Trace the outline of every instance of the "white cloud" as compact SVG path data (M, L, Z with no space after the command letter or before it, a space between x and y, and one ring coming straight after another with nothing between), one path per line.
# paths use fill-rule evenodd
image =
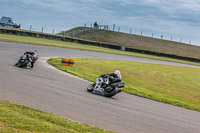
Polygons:
M160 9L165 12L170 14L185 13L189 13L193 14L198 12L199 10L200 12L200 1L198 0L166 0L168 1L160 0L144 0L138 3L141 3L139 4L153 6Z

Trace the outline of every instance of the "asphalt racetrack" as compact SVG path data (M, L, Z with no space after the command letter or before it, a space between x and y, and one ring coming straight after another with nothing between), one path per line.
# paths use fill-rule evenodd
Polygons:
M107 98L96 94L88 93L86 89L90 82L73 77L51 69L47 64L42 61L47 57L65 57L98 58L133 61L173 65L200 68L199 66L186 65L182 64L148 59L125 56L76 50L48 47L20 44L0 42L0 99L10 101L14 103L23 105L48 112L70 119L95 126L102 127L102 128L114 130L120 133L200 133L200 112L193 111L166 104L128 94L123 92L111 98ZM24 69L13 66L25 51L33 51L38 49L40 59L35 63L35 67L32 69Z

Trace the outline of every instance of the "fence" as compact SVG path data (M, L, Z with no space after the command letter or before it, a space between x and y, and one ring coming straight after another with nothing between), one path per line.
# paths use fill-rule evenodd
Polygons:
M75 42L80 44L89 45L97 46L107 48L118 50L120 50L132 52L142 53L146 54L159 56L172 58L177 59L185 60L195 62L200 62L200 59L195 58L187 57L176 55L171 54L161 53L150 51L137 49L124 47L125 46L121 46L105 43L96 42L87 40L80 39L67 36L54 35L50 34L43 33L37 32L28 31L15 29L11 29L0 27L0 33L7 33L19 35L23 35L35 37L39 37L51 39L55 39L65 41L71 42Z

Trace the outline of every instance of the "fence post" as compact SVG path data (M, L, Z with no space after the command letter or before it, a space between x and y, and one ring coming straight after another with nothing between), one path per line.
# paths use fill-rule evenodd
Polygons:
M42 34L43 32L43 26L42 28Z
M30 25L30 32L32 29L32 25Z
M113 32L115 28L115 24L113 24Z
M130 28L130 35L132 31L132 28Z
M118 29L118 33L120 30L120 26Z

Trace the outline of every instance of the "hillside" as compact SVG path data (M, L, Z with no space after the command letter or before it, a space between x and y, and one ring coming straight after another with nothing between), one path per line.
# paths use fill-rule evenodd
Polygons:
M154 38L148 37L132 34L123 33L119 32L115 32L106 30L96 30L96 32L79 32L79 29L83 30L84 29L87 27L77 27L79 28L74 28L70 30L71 33L77 33L72 35L75 37L90 40L99 42L108 43L115 45L125 46L131 48L139 49L141 50L145 50L162 53L171 54L188 57L191 57L200 59L200 47L198 46L191 45L182 43L165 40L158 39ZM69 31L65 31L68 32L70 32Z

